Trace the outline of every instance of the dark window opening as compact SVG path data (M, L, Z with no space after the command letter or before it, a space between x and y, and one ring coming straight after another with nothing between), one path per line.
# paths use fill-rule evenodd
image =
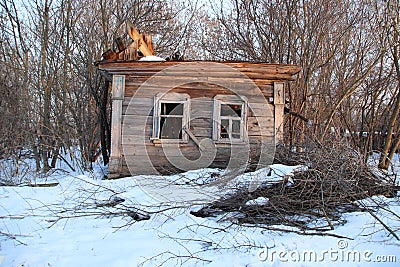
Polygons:
M220 114L221 122L220 135L220 139L241 139L241 129L242 105L240 104L221 104Z
M237 117L241 117L242 111L242 106L238 104L222 104L221 107L221 116Z
M220 138L225 139L225 138L229 138L229 120L223 120L225 119L221 120L221 127Z
M164 115L183 115L183 104L181 103L161 103L161 116Z
M231 142L238 143L243 143L247 138L247 101L246 97L239 97L231 95L218 95L214 97L213 116L214 121L213 124L213 140L217 141L221 141L223 143Z
M161 117L160 124L161 131L160 138L163 139L182 139L182 118L180 117Z
M183 123L183 119L184 103L180 103L160 102L160 124L159 139L183 139L182 129Z
M233 120L232 123L232 138L235 139L240 139L241 135L240 134L240 126L241 122L238 120Z

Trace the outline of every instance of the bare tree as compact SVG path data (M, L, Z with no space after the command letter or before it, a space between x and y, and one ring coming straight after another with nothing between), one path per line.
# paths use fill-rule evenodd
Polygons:
M184 19L190 19L190 12L183 14L186 7L183 3L164 1L145 1L139 0L130 2L103 0L99 4L94 2L79 2L68 0L43 0L27 1L1 0L0 5L1 19L5 22L0 25L1 37L2 66L0 71L1 81L0 88L4 96L1 100L1 114L2 130L1 153L3 158L24 150L33 154L36 161L36 170L45 172L54 167L59 159L66 161L63 151L75 158L74 149L78 149L81 155L80 162L85 169L102 153L105 164L108 160L108 150L110 141L109 104L109 85L99 73L94 63L102 58L102 53L113 46L115 38L126 36L125 22L130 21L138 27L154 35L157 44L156 49L160 55L167 55L178 50L188 31Z
M368 154L372 149L379 148L377 144L384 134L378 134L392 129L381 123L388 120L387 116L388 112L396 119L397 113L395 108L398 89L392 85L393 75L396 69L394 55L398 55L395 31L394 30L398 13L391 2L383 1L368 2L355 0L351 1L336 0L328 2L317 0L287 1L252 1L232 0L213 3L213 13L204 19L208 33L202 40L202 48L211 59L247 60L264 62L297 64L302 66L302 71L297 81L288 87L287 96L287 108L289 112L286 122L286 136L285 143L291 147L301 148L301 144L304 140L303 132L308 131L313 135L318 136L320 141L330 140L332 135L346 135L355 148L362 148L364 154ZM389 147L396 149L397 138ZM383 149L384 157L389 156L389 150ZM308 119L309 125L304 121L304 117ZM395 128L396 121L391 120ZM391 16L385 15L390 10ZM386 138L392 137L390 132Z
M398 1L388 1L386 5L386 9L384 15L386 12L389 22L385 26L389 38L388 39L390 52L395 71L395 76L397 81L395 93L392 95L395 100L390 107L390 117L388 121L387 128L387 133L385 141L380 160L379 167L383 169L387 170L394 155L400 145L400 133L395 134L395 129L399 130L397 118L399 114L400 110L400 66L399 60L400 30L400 23L399 25L400 15L399 17L400 6Z

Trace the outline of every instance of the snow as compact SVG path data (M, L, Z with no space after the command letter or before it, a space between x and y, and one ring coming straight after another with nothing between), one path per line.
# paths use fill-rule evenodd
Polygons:
M344 237L301 235L283 230L300 230L281 225L273 226L280 231L273 231L259 227L233 226L225 220L227 215L214 218L201 218L195 217L189 213L194 207L189 203L180 207L172 207L167 203L163 203L144 192L133 177L114 180L102 180L102 169L95 172L75 173L55 172L46 180L60 183L55 187L0 186L0 266L116 266L213 266L217 267L234 266L375 266L397 266L396 262L387 262L383 264L381 260L400 261L400 243L367 212L356 212L344 214L345 223L326 233L339 235ZM292 167L281 165L272 165L272 167L241 175L233 183L249 184L249 191L255 186L267 185L291 176L295 168L305 168L301 166ZM400 210L399 199L377 196L369 199L363 200L363 204L374 207L375 215L388 225L400 236ZM215 169L204 169L166 177L182 186L194 182L206 185L214 180L223 171ZM149 220L133 221L129 212L151 215ZM256 198L251 204L259 205L269 200L265 198ZM347 259L347 254L360 255L360 260ZM39 183L46 178L37 178ZM399 171L399 163L394 170ZM10 234L14 239L4 236Z
M245 203L245 205L251 205L249 206L253 205L255 206L260 205L264 205L268 203L269 199L264 197L258 197L258 198L250 200Z
M145 61L158 62L162 61L161 62L165 61L165 59L157 56L145 56L147 57L143 57L138 61Z

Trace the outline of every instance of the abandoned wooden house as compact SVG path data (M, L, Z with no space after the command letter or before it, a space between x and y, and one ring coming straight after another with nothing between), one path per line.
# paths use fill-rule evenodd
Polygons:
M297 65L289 65L243 62L167 61L154 56L150 37L138 34L133 28L128 26L128 32L133 41L127 48L121 44L114 50L103 54L103 60L98 63L99 70L111 83L112 114L111 119L111 149L109 171L111 177L143 174L172 173L207 167L226 168L232 163L247 169L263 167L271 163L275 144L282 136L285 96L285 87L288 81L294 80L300 69ZM137 54L138 50L143 54L143 59Z

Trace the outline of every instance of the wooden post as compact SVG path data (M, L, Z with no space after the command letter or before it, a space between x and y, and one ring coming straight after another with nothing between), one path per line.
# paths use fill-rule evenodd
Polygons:
M285 96L284 98L285 93L284 91L285 87L284 86L284 82L274 82L274 107L275 113L274 111L275 127L275 144L277 144L283 141L283 134L284 110Z
M111 127L111 151L110 158L109 171L111 175L110 177L114 176L118 176L121 168L121 151L120 149L122 137L122 105L124 97L125 83L125 75L113 75L112 88L112 99L111 97L112 104Z

